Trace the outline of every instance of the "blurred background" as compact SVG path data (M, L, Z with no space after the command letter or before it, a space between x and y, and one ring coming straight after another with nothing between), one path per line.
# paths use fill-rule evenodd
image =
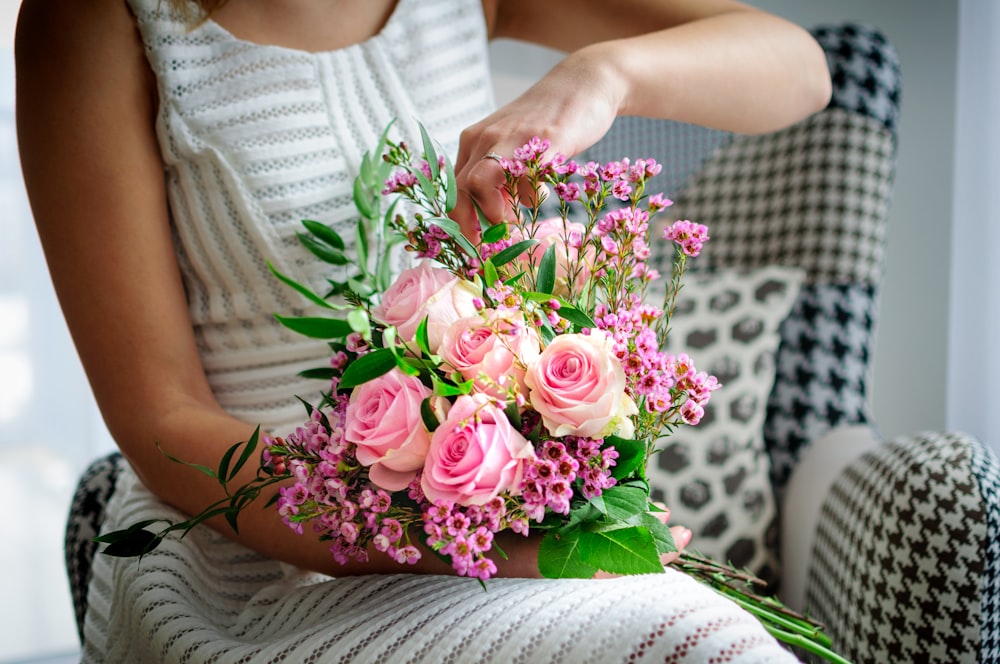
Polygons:
M896 188L889 231L889 252L875 356L873 408L880 431L885 437L931 429L965 430L1000 450L1000 294L1000 218L1000 158L1000 4L990 0L752 0L755 5L806 26L848 19L879 26L899 50L903 71L903 92ZM91 459L114 448L99 416L55 300L23 190L16 151L12 41L19 0L0 0L0 460L0 504L6 504L0 523L0 664L63 655L70 661L78 646L62 560L62 529L76 477ZM554 63L559 54L521 44L500 41L493 46L496 91L500 102L518 94Z

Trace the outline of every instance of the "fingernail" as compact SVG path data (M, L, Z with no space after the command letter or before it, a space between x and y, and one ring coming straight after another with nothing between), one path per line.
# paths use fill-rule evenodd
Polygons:
M685 548L692 538L693 533L690 529L684 528L680 535L680 541L678 544L678 548Z

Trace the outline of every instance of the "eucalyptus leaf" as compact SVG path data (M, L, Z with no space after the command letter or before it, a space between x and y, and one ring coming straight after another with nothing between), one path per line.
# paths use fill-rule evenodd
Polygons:
M313 303L326 308L333 309L338 308L316 294L312 290L277 271L269 261L267 265L271 272L282 282L294 289Z
M334 248L342 251L346 248L343 240L337 232L327 225L317 221L307 219L302 221L303 226L314 236Z
M232 480L246 464L257 448L259 442L260 430L259 424L245 443L240 443L245 445L242 453L233 467L230 474L226 477L226 481ZM223 476L221 472L219 476Z
M396 366L396 358L390 349L378 349L361 356L347 366L341 378L340 389L349 389L383 375Z
M455 384L444 381L435 374L431 373L434 394L443 397L457 396L469 394L475 382L470 380Z
M428 318L426 315L418 324L415 334L415 340L421 352L428 356L432 354L429 346L428 323Z
M331 368L321 367L308 369L298 372L298 376L309 379L330 380L339 374L339 371Z
M558 311L559 316L572 323L578 329L586 328L595 329L596 325L592 318L585 312L570 305L563 304Z
M379 215L377 199L371 194L361 176L354 179L353 188L353 198L356 208L362 216L369 219L375 218Z
M352 331L351 325L346 320L323 317L286 317L275 313L275 317L282 325L295 332L312 338L327 339L339 339L344 337Z
M356 243L355 248L357 265L363 274L367 274L367 269L369 252L368 227L363 218L358 218L356 226Z
M445 209L446 213L450 213L455 207L457 203L458 191L454 168L449 157L445 154L446 194Z
M347 321L352 331L360 333L365 339L370 338L371 326L367 311L362 308L356 308L348 312Z
M500 279L496 269L491 259L487 258L483 263L483 281L486 287L492 288Z
M508 225L505 223L500 223L491 226L482 232L482 244L490 244L495 243L507 237L508 229Z
M330 264L340 266L347 265L350 261L345 254L314 238L313 236L302 233L296 233L302 245L315 256L321 260Z
M180 459L165 451L158 441L156 444L157 449L167 458L172 461L198 470L204 474L214 479L219 479L219 477L215 470L204 465L185 461Z
M419 186L429 204L432 205L437 200L436 195L436 189L432 181L418 169L416 169L411 171L417 180Z
M539 242L537 239L526 239L513 244L497 253L492 259L495 265L499 267L513 261L523 253Z
M536 290L540 292L550 294L554 291L556 276L556 265L555 244L548 247L545 251L539 265L536 281Z
M431 405L431 397L426 397L421 403L421 415L424 425L428 432L432 432L436 430L440 424L440 423Z
M102 550L103 554L115 557L131 557L142 556L154 550L162 540L162 536L146 530L141 529L128 532L128 535L108 545Z
M470 257L481 258L477 250L462 232L458 223L450 219L443 217L433 217L427 221L443 229Z
M423 124L418 123L422 141L424 156L428 163L432 178L437 178L439 173L438 159L436 150L429 134Z

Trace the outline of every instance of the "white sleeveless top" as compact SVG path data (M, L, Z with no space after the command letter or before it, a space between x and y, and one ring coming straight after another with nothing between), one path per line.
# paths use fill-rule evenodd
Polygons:
M160 104L157 126L164 162L176 243L197 341L208 380L223 408L250 423L283 428L300 420L304 412L293 396L313 397L324 385L295 376L300 370L324 364L329 347L282 328L272 314L301 315L307 302L268 272L268 261L282 272L321 291L332 267L313 258L296 239L304 218L331 224L350 245L354 237L353 181L363 153L373 148L385 127L395 118L396 135L420 146L417 121L454 157L460 130L487 115L493 107L484 19L479 0L447 1L401 0L380 33L364 42L332 52L310 53L281 47L256 45L236 38L210 19L191 29L163 0L130 0L159 86Z
M291 312L302 303L266 271L266 260L298 280L322 284L323 274L294 238L301 218L314 218L342 228L353 218L351 182L357 162L393 116L413 141L417 119L452 152L461 128L481 118L491 107L484 24L479 0L401 0L383 32L362 44L330 53L311 54L239 41L210 21L192 30L166 12L166 0L130 0L158 79L162 105L158 122L180 258L204 365L220 402L235 415L279 429L296 425L304 412L292 399L317 387L293 379L295 372L326 360L326 345L306 342L273 323L273 312ZM426 575L373 575L335 579L287 569L201 526L181 540L172 537L140 561L96 555L88 591L82 660L86 663L145 663L394 662L452 663L681 661L795 662L751 616L679 571L602 581L493 579L485 593L474 579ZM144 519L183 518L158 500L125 467L108 504L103 531L116 530Z

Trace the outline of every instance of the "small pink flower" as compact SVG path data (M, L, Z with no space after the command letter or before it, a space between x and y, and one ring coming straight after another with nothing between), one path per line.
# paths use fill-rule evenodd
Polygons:
M372 308L373 317L384 324L394 326L401 340L413 342L419 324L426 316L430 350L436 354L441 343L445 329L456 320L476 314L476 301L482 294L476 282L461 279L446 270L434 267L427 261L423 261L415 267L404 271L384 293L380 304Z
M377 486L390 491L404 490L422 466L430 441L429 435L423 424L420 410L422 401L432 393L418 378L406 375L396 367L387 373L354 388L347 409L344 439L357 445L356 457L362 465L369 466L370 478Z
M614 357L614 340L602 330L593 330L588 334L566 334L558 336L542 351L538 361L529 366L525 379L529 389L529 399L532 406L541 416L544 425L551 435L558 437L573 435L598 438L614 433L628 437L632 435L633 427L630 416L639 412L633 400L625 393L626 381L622 364Z
M513 490L519 485L524 460L533 457L534 452L530 443L512 427L502 409L485 394L471 394L458 397L448 413L448 417L433 433L421 479L422 488L429 501L448 500L463 505L483 505L505 491Z

